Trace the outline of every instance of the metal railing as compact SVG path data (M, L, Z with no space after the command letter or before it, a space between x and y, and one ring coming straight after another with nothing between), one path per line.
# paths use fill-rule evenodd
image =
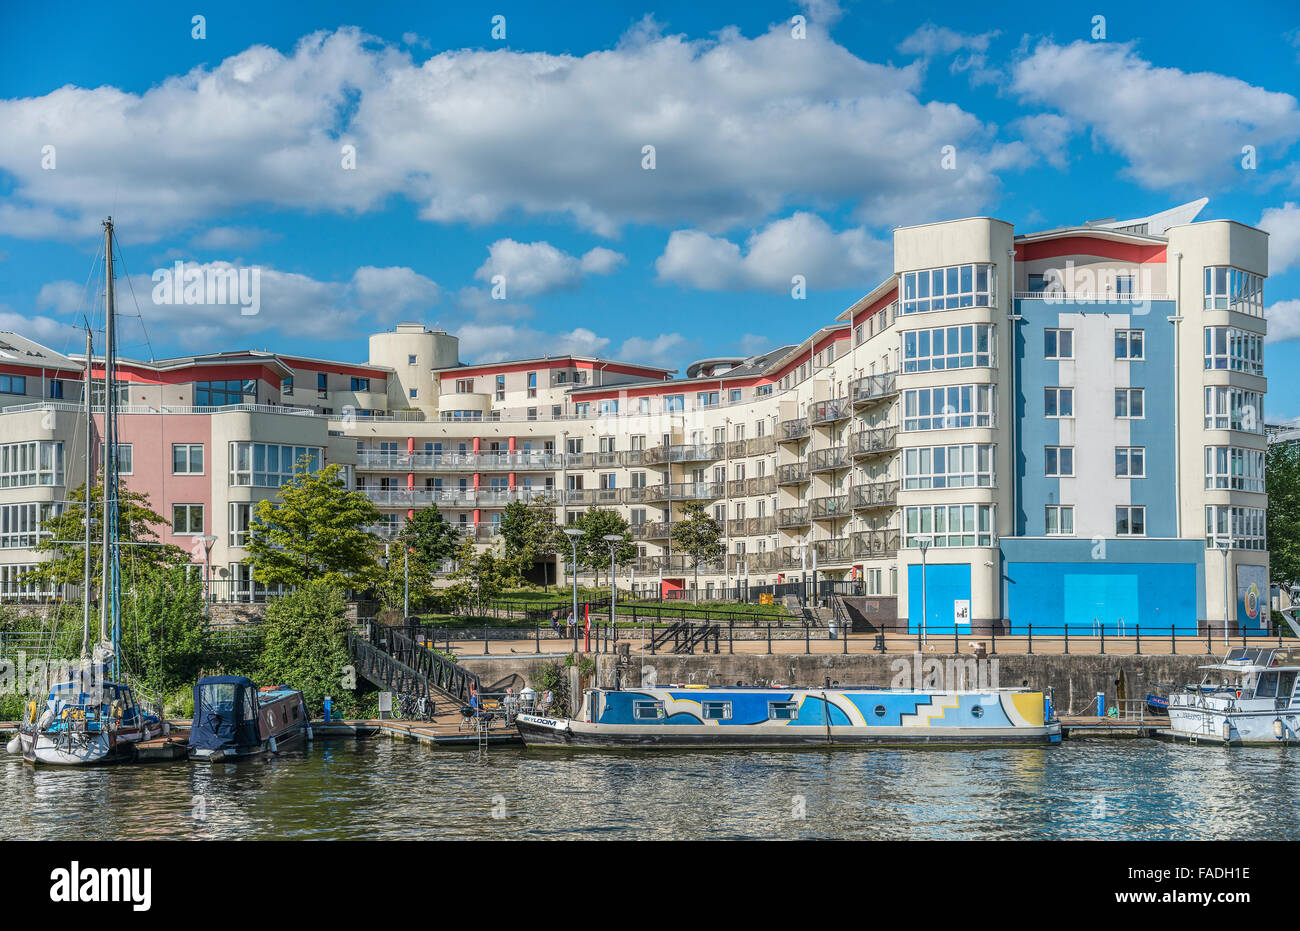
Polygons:
M833 422L844 419L850 416L852 411L852 406L849 398L838 398L814 403L810 406L809 415L811 422L815 424Z
M894 480L868 482L854 487L851 491L851 508L860 509L878 507L892 507L896 505L899 488L899 482Z
M779 422L778 427L779 439L783 442L798 440L808 436L809 432L809 422L807 417L801 417Z
M801 526L806 526L810 522L808 505L778 509L776 516L777 526L781 528Z
M851 465L847 446L838 446L813 451L810 457L809 466L811 472L846 469Z
M809 515L813 520L826 519L839 519L849 516L850 512L848 495L841 494L814 498L811 501Z
M862 403L890 397L898 393L894 371L880 374L862 376L850 382L850 397L854 403Z
M800 484L807 483L810 475L808 462L796 462L777 466L776 485Z
M897 451L897 426L884 427L863 429L852 434L849 445L853 456L858 457Z

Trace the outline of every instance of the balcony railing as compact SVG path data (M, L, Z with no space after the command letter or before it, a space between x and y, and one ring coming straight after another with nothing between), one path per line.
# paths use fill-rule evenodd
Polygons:
M850 459L847 446L840 446L813 451L810 457L810 470L813 472L843 469L850 467Z
M896 556L899 550L900 536L898 529L880 529L855 532L850 535L852 555L855 558L884 558Z
M826 519L837 519L849 516L848 495L835 495L816 498L811 501L810 515L813 520Z
M689 482L685 483L664 483L659 485L649 486L646 500L652 502L659 502L673 500L709 500L724 497L724 485L720 482Z
M865 403L890 397L898 394L894 372L863 376L851 382L850 393L853 403L857 404Z
M730 497L747 497L774 493L776 488L776 481L775 476L768 475L743 479L736 479L727 483L727 492Z
M779 509L776 516L777 526L781 528L809 525L809 509L807 505Z
M893 426L861 430L852 435L850 443L851 452L854 457L863 457L891 452L897 450L897 427Z
M558 454L527 451L511 453L492 452L484 453L403 453L375 450L362 450L357 453L357 469L365 471L427 472L432 471L464 472L485 471L554 471L564 467L564 457Z
M802 484L809 481L809 471L807 462L799 462L778 466L776 478L776 485Z
M745 441L746 447L746 455L751 456L766 455L775 452L776 446L776 440L774 435L766 435L765 436L752 438Z
M645 540L668 539L671 533L671 525L662 521L649 521L638 524L630 525L629 532L634 540Z
M779 438L783 442L795 441L807 436L809 432L809 423L807 417L803 417L779 422L778 427Z
M770 515L762 517L739 518L728 521L728 533L732 536L753 536L771 534L776 533L776 518Z
M857 509L879 507L896 507L899 484L898 480L870 482L856 486L851 490L852 508Z
M810 418L813 424L817 424L833 422L845 419L851 415L851 404L848 398L838 398L814 403L810 410Z

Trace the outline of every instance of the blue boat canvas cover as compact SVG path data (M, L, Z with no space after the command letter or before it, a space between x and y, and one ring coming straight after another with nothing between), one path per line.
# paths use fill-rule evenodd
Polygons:
M194 689L194 715L189 740L190 749L226 749L255 746L260 742L258 718L257 688L251 679L235 676L214 676L200 679Z

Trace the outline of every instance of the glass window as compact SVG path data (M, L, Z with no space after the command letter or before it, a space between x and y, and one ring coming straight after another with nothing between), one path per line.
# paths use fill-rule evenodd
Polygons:
M204 534L203 505L199 504L177 504L173 506L172 532L176 535L200 535Z
M203 444L172 444L173 460L173 474L202 474L204 470Z
M1138 536L1145 535L1145 506L1130 506L1116 506L1116 536Z
M1073 349L1073 331L1069 329L1046 329L1044 333L1045 359L1070 359L1074 358Z
M1054 387L1046 387L1045 392L1045 417L1073 417L1073 399L1072 388Z
M1115 417L1123 419L1144 419L1144 389L1138 388L1123 388L1115 390Z
M1120 360L1144 360L1144 330L1115 330L1115 359Z
M701 703L702 718L706 720L725 720L732 718L732 703L729 701L712 701L706 700Z
M635 701L633 705L634 717L635 720L654 720L666 718L664 702L660 701Z
M1073 447L1045 447L1045 476L1070 476L1074 475L1073 466Z
M992 265L963 265L948 268L904 273L902 277L902 290L901 313L908 314L975 306L990 307L996 304L996 274Z
M1050 535L1073 535L1074 531L1073 522L1073 506L1047 506L1045 510L1045 534Z
M1123 478L1145 478L1145 452L1144 447L1116 447L1115 452L1115 476Z
M798 703L793 701L768 702L769 720L796 720L798 715ZM878 570L874 570L877 572L878 579Z

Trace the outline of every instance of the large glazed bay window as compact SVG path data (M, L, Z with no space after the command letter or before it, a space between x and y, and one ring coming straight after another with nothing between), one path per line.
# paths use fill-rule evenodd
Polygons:
M903 273L902 278L902 292L901 311L905 314L970 307L990 307L996 304L996 265L962 265L924 271Z
M1264 509L1256 508L1211 505L1206 507L1206 548L1220 548L1225 540L1231 549L1265 550L1266 513Z
M1204 399L1205 429L1234 430L1255 433L1263 433L1264 411L1262 393L1225 386L1211 386L1205 388Z
M1264 375L1263 354L1264 336L1232 327L1205 327L1204 369L1209 370L1227 370L1257 375Z
M251 404L256 403L256 381L252 379L244 380L203 381L195 383L195 405L200 407L237 405L246 403Z
M298 467L300 457L307 456L307 471L314 472L321 468L322 451L320 447L297 446L236 441L230 443L230 471L229 484L233 486L279 487L291 479Z
M968 504L964 505L933 505L908 507L904 509L905 547L918 547L920 538L930 538L934 547L991 546L994 540L993 523L994 506L986 504Z
M975 367L988 367L995 364L993 337L993 326L977 324L908 331L903 333L903 372L911 373Z
M995 389L988 385L961 385L908 390L904 392L904 431L917 431L969 427L988 427L994 425Z
M983 444L907 448L904 452L904 489L923 489L957 487L993 487L995 480L995 446Z
M1211 446L1205 448L1206 476L1205 489L1225 489L1252 492L1265 492L1264 466L1265 456L1264 451L1235 447Z
M64 466L63 443L53 441L30 441L0 445L0 488L24 487L42 485L62 485L64 481Z
M1256 316L1263 316L1262 277L1227 266L1205 267L1204 309L1232 310Z

